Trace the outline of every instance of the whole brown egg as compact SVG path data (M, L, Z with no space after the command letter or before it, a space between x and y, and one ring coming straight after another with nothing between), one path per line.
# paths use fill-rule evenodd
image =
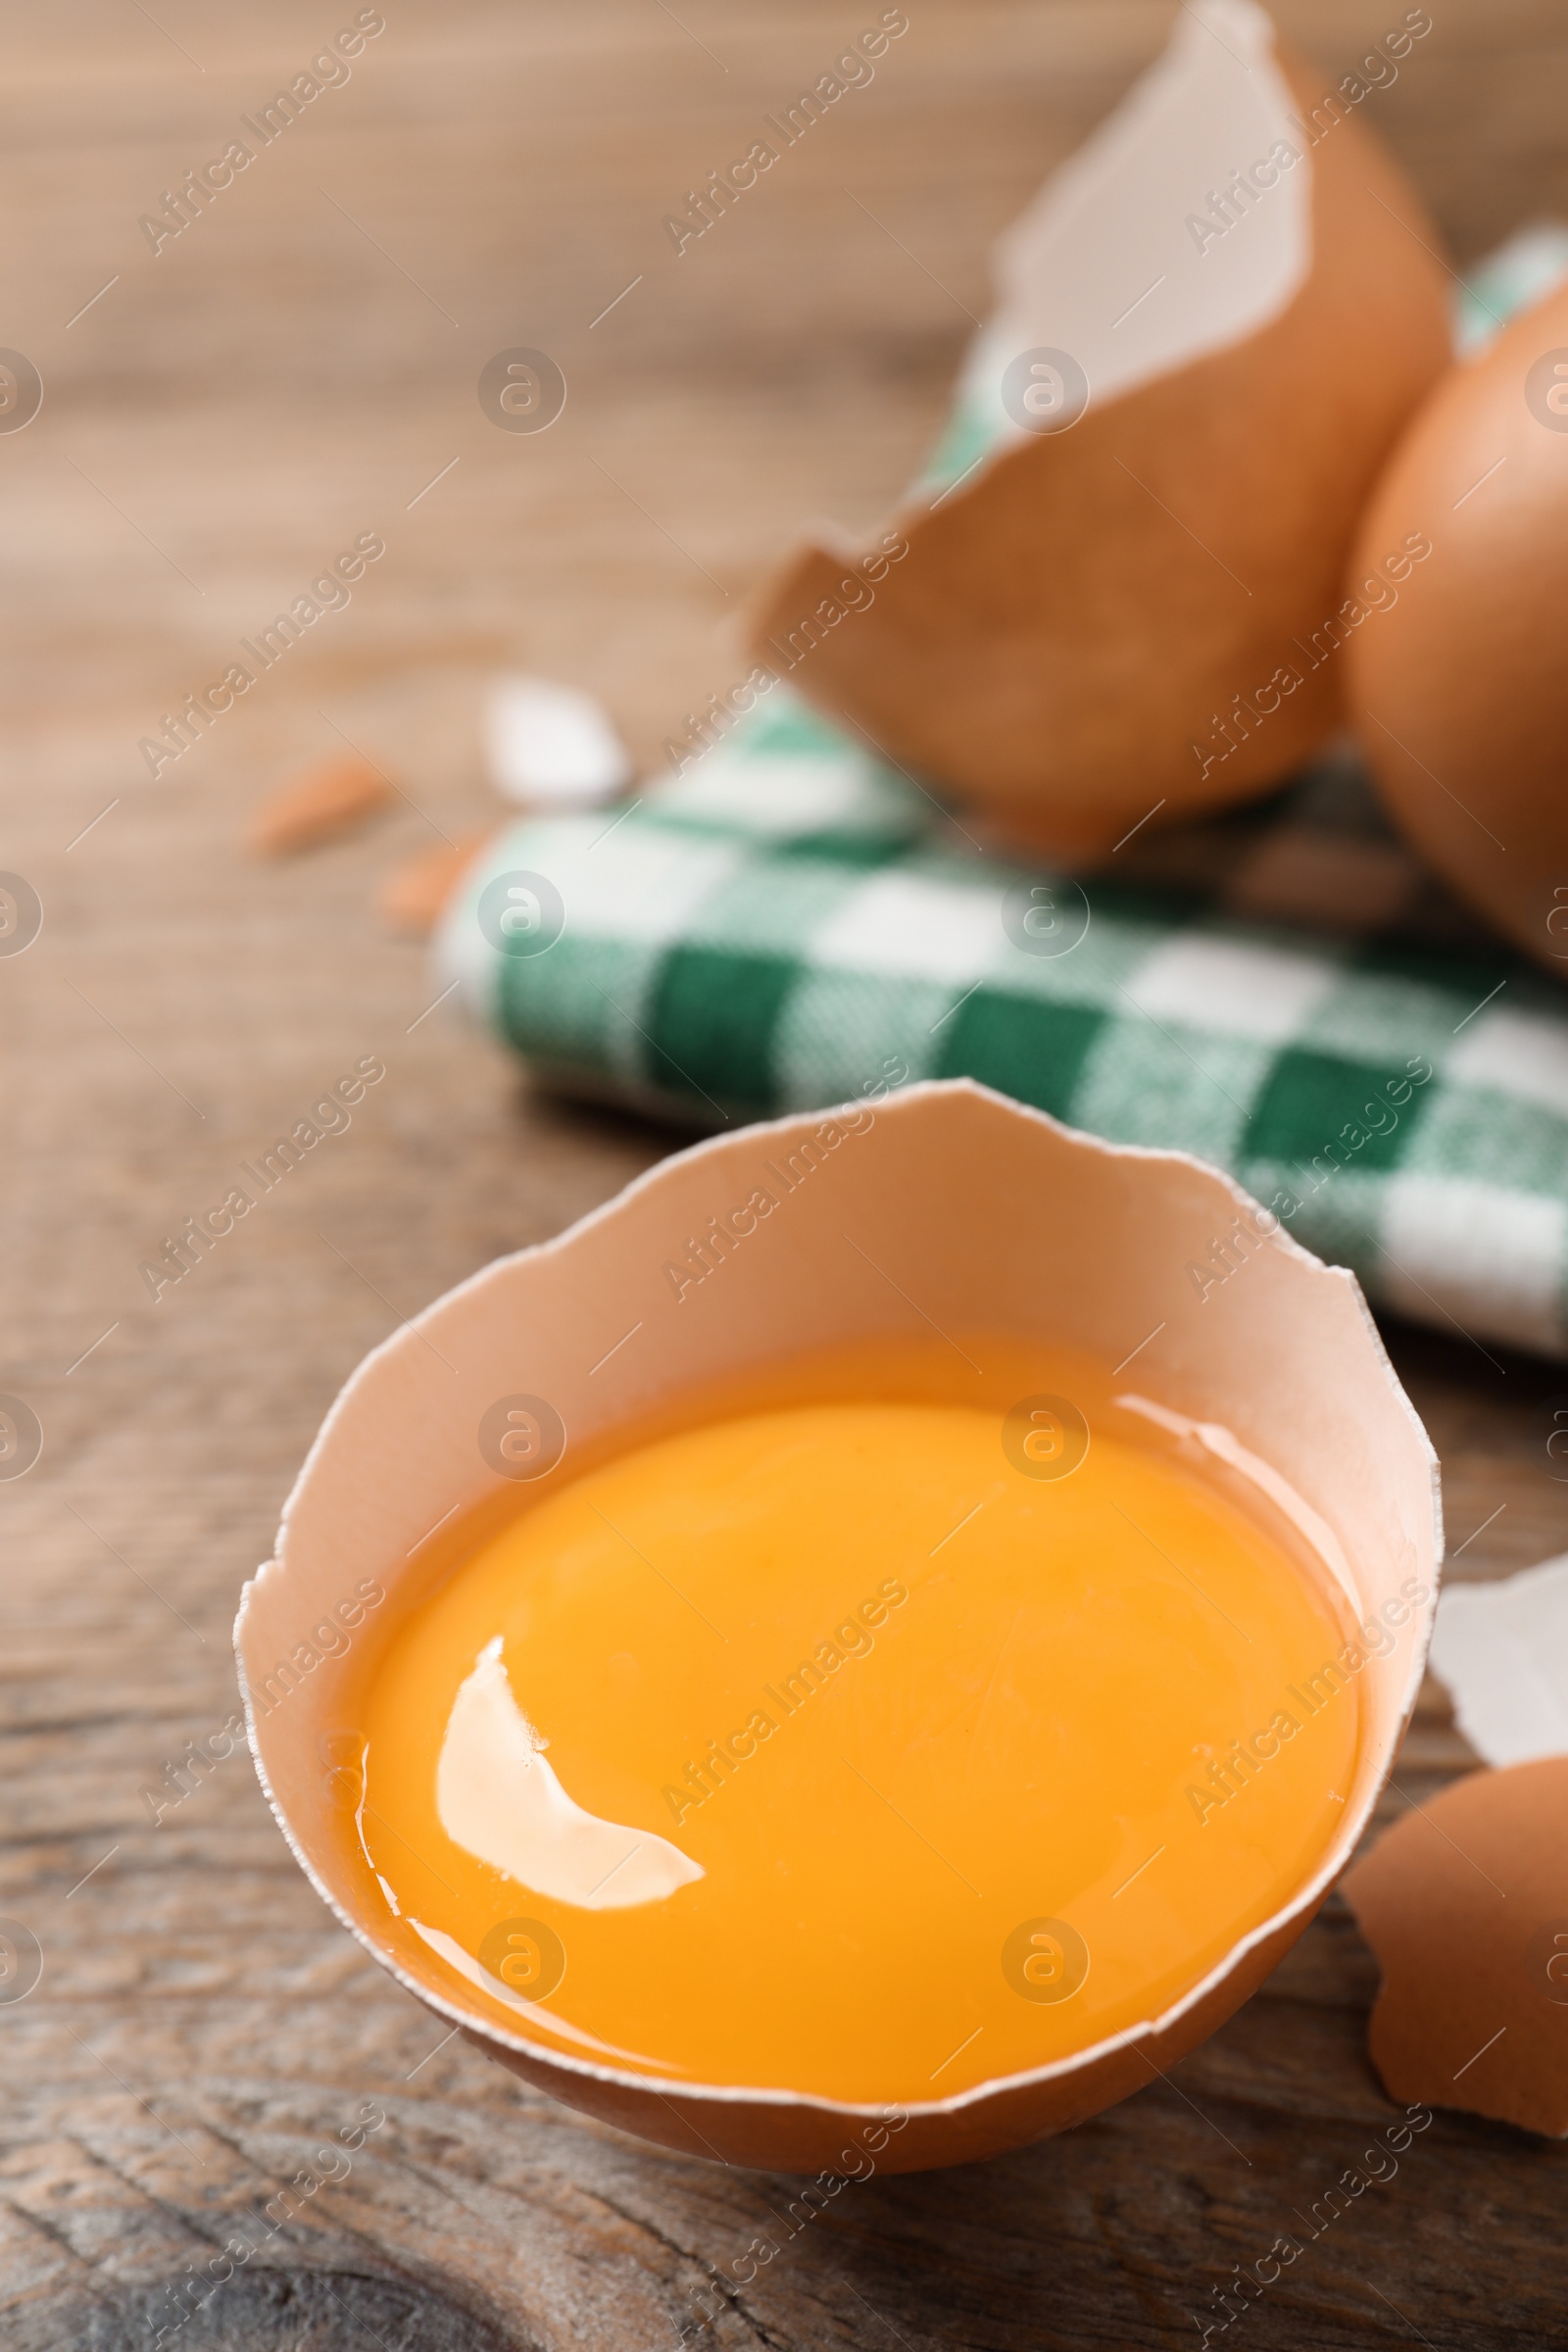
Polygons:
M1525 950L1568 976L1568 307L1566 286L1517 318L1480 357L1451 368L1413 416L1381 477L1363 519L1341 624L1352 721L1384 799L1402 830L1446 879ZM1424 560L1391 567L1386 552L1421 541L1431 546Z

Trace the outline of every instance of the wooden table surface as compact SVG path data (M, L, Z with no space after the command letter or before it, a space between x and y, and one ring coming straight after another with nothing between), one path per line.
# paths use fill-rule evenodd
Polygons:
M1261 1993L1171 2080L1067 2136L984 2167L853 2187L745 2291L706 2286L790 2195L786 2182L657 2155L544 2101L439 2031L332 1923L285 1852L241 1751L154 1825L146 1792L235 1709L229 1620L318 1417L356 1359L406 1314L496 1253L552 1234L670 1147L650 1127L535 1099L498 1049L447 1024L421 952L383 933L370 898L397 857L492 817L477 758L477 683L496 663L523 664L599 690L644 756L735 666L723 630L754 572L805 517L870 523L927 447L984 283L988 240L1158 46L1171 11L1144 0L907 0L910 31L729 220L677 259L661 220L878 14L800 0L384 2L385 31L178 236L153 251L139 220L356 16L292 0L84 0L50 10L9 3L0 100L7 345L42 371L42 414L0 444L1 859L40 893L42 935L0 968L7 1127L0 1383L40 1414L46 1452L28 1479L0 1486L5 1732L1 1910L39 1939L42 1983L0 2012L0 2303L8 2348L143 2347L173 2312L166 2291L367 2103L386 2117L351 2169L178 2333L181 2351L670 2346L706 2313L715 2347L1125 2347L1190 2343L1235 2263L1253 2261L1359 2152L1391 2113L1362 2049L1374 1964L1336 1903ZM1560 2344L1564 2152L1512 2132L1448 2114L1236 2327L1252 2346ZM1568 197L1568 23L1542 0L1434 0L1435 30L1366 110L1412 166L1461 258ZM1568 1495L1544 1450L1565 1370L1395 1328L1395 1354L1443 1453L1458 1574L1495 1575L1568 1545ZM154 1306L136 1266L363 1054L388 1076L287 1188ZM283 868L242 855L246 809L282 771L347 738L397 772L411 804L352 842ZM387 554L201 744L150 781L136 742L362 531ZM474 397L482 363L518 344L553 354L571 396L548 434L500 433ZM1296 1L1286 23L1336 74L1398 19L1393 0ZM1470 1759L1430 1686L1398 1777L1419 1797Z

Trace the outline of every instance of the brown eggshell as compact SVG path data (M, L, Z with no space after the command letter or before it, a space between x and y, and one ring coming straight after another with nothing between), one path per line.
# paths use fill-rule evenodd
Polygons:
M1568 2136L1568 1757L1554 1757L1468 1776L1396 1822L1347 1877L1343 1890L1381 1965L1384 1980L1369 2026L1369 2054L1393 2099L1460 2108L1554 2136Z
M1397 446L1364 516L1348 585L1353 589L1406 531L1424 531L1434 551L1397 589L1398 604L1368 615L1345 648L1353 723L1383 796L1403 831L1445 878L1531 954L1568 977L1568 665L1562 658L1562 617L1568 607L1568 292L1565 286L1521 316L1478 358L1452 369L1423 406Z
M792 682L826 714L862 729L900 763L969 796L1019 840L1056 854L1102 853L1160 802L1160 824L1251 796L1290 770L1341 722L1342 671L1332 662L1313 667L1304 644L1340 604L1345 564L1366 496L1404 420L1449 359L1448 281L1436 256L1441 240L1410 186L1358 117L1347 116L1295 168L1311 172L1311 268L1287 309L1251 336L1088 410L1076 425L1010 449L935 506L906 506L893 519L909 552L881 578L874 603L857 611L788 670ZM755 660L787 668L787 640L846 577L846 555L818 542L790 559L759 596L752 641ZM1249 705L1283 666L1300 679L1206 776L1194 746L1224 746L1212 725L1240 694ZM1303 117L1324 98L1325 77L1281 58Z
M376 908L391 929L415 938L429 937L463 876L491 836L484 832L469 832L454 843L444 842L415 854L401 861L381 881L376 894Z
M808 2171L858 2169L851 2141L885 2112L772 2088L663 2083L562 2051L507 2020L390 1911L352 1837L355 1679L381 1631L421 1600L440 1566L425 1540L461 1507L503 1498L506 1487L479 1451L478 1425L499 1398L546 1398L577 1446L689 1391L744 1378L805 1348L944 1327L1041 1335L1113 1365L1133 1350L1142 1396L1232 1432L1294 1487L1341 1547L1363 1613L1384 1609L1399 1637L1360 1669L1362 1739L1336 1838L1288 1900L1170 2009L1065 2061L911 2105L877 2164L906 2171L984 2157L1070 2126L1153 2080L1234 2012L1301 1932L1361 1836L1419 1686L1437 1587L1436 1460L1388 1363L1355 1282L1279 1234L1205 1303L1185 1270L1249 1203L1229 1179L1186 1156L1105 1145L964 1080L910 1086L833 1133L823 1112L738 1130L670 1157L554 1242L496 1262L396 1332L362 1365L334 1405L288 1501L275 1555L247 1588L235 1635L253 1747L273 1811L312 1884L386 1969L474 2045L561 2099L661 2144L736 2163ZM820 1159L765 1232L724 1263L720 1280L683 1304L662 1271L671 1248L810 1143ZM341 1610L367 1585L384 1595L363 1632L365 1608ZM1396 1597L1407 1578L1425 1592L1413 1607Z
M270 794L252 813L245 844L255 855L274 857L296 854L357 827L393 801L394 788L378 769L359 757L333 758L313 766Z

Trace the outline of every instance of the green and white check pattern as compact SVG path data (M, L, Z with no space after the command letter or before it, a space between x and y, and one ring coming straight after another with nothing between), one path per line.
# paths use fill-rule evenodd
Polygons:
M721 745L622 810L519 821L492 843L442 925L443 971L478 1016L559 1083L713 1125L840 1102L882 1080L966 1074L1108 1140L1188 1151L1232 1172L1265 1203L1290 1196L1289 1231L1325 1257L1352 1266L1374 1299L1451 1333L1568 1354L1568 996L1445 904L1379 825L1353 773L1330 764L1254 809L1182 834L1141 835L1082 884L1044 875L977 844L919 788L820 722L781 685ZM485 885L517 871L546 878L564 908L564 929L542 953L537 932L494 947L477 917Z
M987 852L920 787L813 716L782 684L725 741L620 811L517 823L493 842L443 924L440 958L473 1010L559 1084L710 1125L834 1103L883 1081L965 1074L1110 1140L1187 1151L1228 1169L1266 1204L1285 1197L1289 1229L1324 1257L1352 1266L1373 1298L1444 1330L1568 1355L1568 995L1446 900L1388 832L1356 771L1333 760L1263 804L1178 833L1140 832L1080 885ZM1462 292L1455 332L1469 349L1564 275L1568 231L1553 223L1509 240ZM519 870L546 878L564 907L564 930L543 954L492 947L476 917L485 885ZM975 353L920 486L928 492L970 471L996 442L997 416Z

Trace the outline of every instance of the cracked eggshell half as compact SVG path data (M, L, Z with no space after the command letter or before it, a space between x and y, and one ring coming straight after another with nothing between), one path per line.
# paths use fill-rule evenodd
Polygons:
M1385 802L1406 837L1456 891L1528 953L1568 979L1568 799L1562 774L1568 730L1568 669L1561 657L1561 617L1568 600L1568 287L1520 315L1478 358L1454 367L1412 419L1366 511L1348 590L1358 596L1409 533L1429 542L1430 555L1404 578L1387 583L1388 602L1352 629L1346 650L1354 729Z
M800 551L765 584L754 607L753 654L905 765L967 797L1013 838L1057 855L1099 854L1161 802L1161 823L1249 797L1288 772L1340 722L1343 663L1313 653L1313 634L1339 610L1346 560L1364 500L1401 424L1449 359L1446 279L1435 228L1345 92L1280 53L1269 19L1249 0L1200 0L1180 12L1169 48L1090 141L1055 174L999 247L1000 310L972 346L941 472L918 488L867 559L826 535Z
M1361 1613L1400 1605L1403 1633L1361 1670L1363 1738L1337 1838L1287 1901L1168 2010L1062 2061L912 2106L879 2162L904 2171L985 2157L1073 2125L1143 2085L1207 2035L1247 1998L1299 1934L1355 1847L1394 1754L1423 1671L1438 1555L1435 1457L1383 1351L1355 1282L1277 1233L1250 1258L1246 1278L1200 1295L1188 1270L1244 1210L1261 1216L1230 1181L1187 1156L1103 1144L963 1080L914 1085L877 1104L746 1128L672 1156L552 1243L496 1261L399 1329L357 1371L331 1409L289 1497L274 1555L246 1589L235 1635L252 1742L264 1787L295 1854L322 1898L402 1984L492 2057L568 2104L683 2153L808 2173L838 2166L851 2134L885 2112L782 2090L660 2082L600 2046L571 2048L548 2009L498 1990L469 1953L437 1947L388 1903L352 1833L358 1787L354 1680L443 1570L438 1527L464 1506L512 1510L516 1493L480 1453L479 1426L500 1400L548 1399L570 1454L689 1392L739 1379L809 1348L956 1326L1046 1338L1112 1364L1137 1351L1137 1389L1150 1406L1211 1428L1214 1446L1240 1443L1299 1497ZM682 1300L663 1270L709 1217L750 1198L764 1169L814 1138L823 1165L710 1288ZM1410 1577L1427 1594L1413 1614L1394 1597ZM541 1835L560 1801L541 1778ZM480 1678L470 1695L476 1710L496 1703ZM876 1268L850 1244L859 1234L873 1245ZM526 1762L527 1726L508 1732ZM640 1323L643 1343L614 1346Z

